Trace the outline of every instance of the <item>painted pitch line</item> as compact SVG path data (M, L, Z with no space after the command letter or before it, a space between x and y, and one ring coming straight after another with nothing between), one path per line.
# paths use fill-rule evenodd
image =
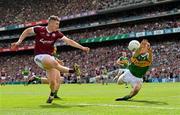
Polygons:
M159 109L168 110L166 109L171 110L180 110L180 108L176 107L168 107L154 106L156 107L150 106L140 106L128 105L124 105L110 104L91 104L85 103L82 103L78 104L64 104L66 105L70 105L74 106L72 105L81 106L94 106L109 107L116 107L131 108L140 108L151 109L149 108L154 109Z

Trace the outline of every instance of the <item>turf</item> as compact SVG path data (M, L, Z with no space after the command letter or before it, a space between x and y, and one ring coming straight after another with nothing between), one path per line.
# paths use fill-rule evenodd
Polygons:
M62 100L54 100L52 104L45 104L46 100L49 94L49 85L31 85L27 86L19 85L12 85L0 86L0 115L150 115L154 114L159 115L180 115L180 83L164 83L156 84L150 83L152 84L144 84L142 89L136 97L129 101L124 101L118 102L114 101L114 99L128 94L131 88L125 88L125 86L121 86L114 84L105 85L97 84L84 84L80 85L76 84L63 84L59 92L59 96L61 96Z

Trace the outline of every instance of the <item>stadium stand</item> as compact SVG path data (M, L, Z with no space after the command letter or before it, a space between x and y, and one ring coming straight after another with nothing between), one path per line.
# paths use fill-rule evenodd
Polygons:
M150 2L152 2L152 0L100 0L99 3L98 9L100 10L101 9L107 9L119 7L124 7L136 5L142 4Z
M180 6L175 4L167 6L167 4L160 7L153 6L151 7L143 7L136 10L117 12L122 15L113 14L103 15L103 19L96 16L91 19L89 18L84 20L80 18L76 21L72 21L62 22L62 30L70 27L70 31L64 31L64 34L73 39L77 41L84 39L100 37L109 36L120 34L124 34L134 32L138 32L151 31L163 29L168 29L180 27L180 19L173 15L166 18L161 18L161 15L164 15L168 13L178 13ZM74 15L79 13L91 11L101 11L114 8L122 8L132 6L140 5L153 2L157 0L85 0L60 0L50 0L52 1L45 0L41 0L37 1L33 0L24 0L11 2L11 0L1 0L1 5L0 9L2 12L0 19L0 27L7 26L14 24L19 24L37 21L41 20L46 19L52 14L60 16ZM128 41L124 41L123 43L115 44L116 43L98 47L92 47L92 50L90 54L86 55L78 50L64 50L59 47L57 48L61 50L60 55L60 59L64 59L65 65L71 67L75 61L83 68L83 74L84 78L88 79L96 76L95 70L104 66L108 67L108 71L112 71L117 69L119 67L114 63L120 55L121 51L127 51L130 58L130 53L127 49L127 45ZM153 39L149 38L152 43L154 56L154 62L152 67L145 77L145 81L154 81L158 82L164 78L168 81L172 78L176 78L180 79L180 71L179 67L180 63L180 44L178 36L172 39L164 40L163 38L159 40L161 41L151 40L156 38L151 37ZM43 77L46 74L42 70L37 67L33 61L33 56L31 51L31 53L24 51L24 54L16 55L8 55L0 54L0 60L1 70L5 71L7 75L6 77L6 81L23 81L23 77L21 74L21 70L27 66L31 72ZM18 35L12 40L0 40L0 48L9 48L11 43L15 41L18 37L21 32L18 29L13 31L0 32L0 37L8 35ZM114 19L116 23L120 19L121 23L114 25L109 24L105 23L105 26L101 27L88 28L87 25L92 23L96 23L100 24L107 22L112 22ZM33 40L29 39L22 44L22 46L33 46L34 44ZM71 32L71 27L78 29L78 27L86 27L78 32L78 30ZM139 22L133 21L131 23L127 23L123 22L129 20L136 19L141 18ZM154 16L158 16L151 20L146 21L142 18L150 18ZM74 75L67 75L71 77L66 79L73 79ZM68 77L65 74L64 77Z
M54 15L63 16L75 14L92 10L94 10L96 4L93 4L92 0L51 0L52 1L46 0L27 0L29 1L24 0L20 1L18 0L14 0L13 2L10 0L1 0L1 6L3 7L0 7L1 9L0 26L3 26L13 24L18 24L36 21L44 19L47 19L49 16L49 14ZM82 4L79 4L80 3ZM52 7L49 7L50 6Z
M179 27L180 23L180 20L178 20L172 19L171 21L163 20L159 20L152 22L135 24L131 24L127 25L114 27L102 28L101 29L95 28L91 30L85 29L81 32L76 32L71 34L67 34L68 37L77 41L81 40L79 39L84 39L100 37L110 36L119 34L123 34L128 33L135 32L150 31L162 29L166 29L175 27ZM21 45L24 46L30 46L34 45L34 41L32 40L27 40ZM1 48L9 48L11 43L12 42L1 42L0 47Z
M72 67L73 63L76 62L83 68L83 76L86 77L94 77L96 76L95 69L100 68L105 65L108 69L108 71L112 71L117 69L118 67L115 62L117 60L121 53L121 51L127 51L128 53L128 57L130 57L131 52L128 52L126 47L127 43L124 44L95 48L93 48L90 54L87 55L78 50L68 51L59 52L60 54L60 59L64 60L66 66ZM173 41L169 41L159 42L152 43L153 46L154 60L153 66L151 70L147 75L146 77L148 76L147 80L151 80L153 78L167 78L169 79L174 77L178 78L180 75L179 63L180 61L180 43L177 39ZM9 56L1 57L0 64L4 67L6 71L8 76L10 76L8 80L22 80L19 78L22 78L21 74L21 70L27 66L30 68L31 72L41 76L45 76L45 74L42 70L37 67L33 61L33 57L32 55L28 55L23 55Z

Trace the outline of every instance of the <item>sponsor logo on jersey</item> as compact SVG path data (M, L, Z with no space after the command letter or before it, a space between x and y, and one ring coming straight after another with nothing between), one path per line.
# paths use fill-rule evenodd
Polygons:
M44 40L43 38L39 40L41 41L40 42L44 44L51 44L55 41L48 40Z

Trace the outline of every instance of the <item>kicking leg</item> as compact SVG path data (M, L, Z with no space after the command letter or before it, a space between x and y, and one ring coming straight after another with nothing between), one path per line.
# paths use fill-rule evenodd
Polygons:
M51 92L49 97L47 101L47 103L51 103L52 102L54 98L55 92L58 86L57 87L56 75L60 72L67 73L77 73L76 69L77 71L79 68L77 69L73 68L75 69L71 69L61 65L61 63L60 65L56 59L55 61L55 58L49 55L45 55L45 56L42 57L44 58L39 57L35 57L34 59L37 65L38 65L42 68L46 70L48 79L50 86ZM58 69L58 73L57 72Z
M117 81L117 84L120 85L124 84L125 82L123 80L124 75L125 77L125 73L124 73L120 75Z
M117 79L125 72L121 69L119 69L117 74L114 78L113 80L115 81Z
M53 60L51 56L45 56L42 61L44 68L48 69L53 68L57 69L58 70L63 73L73 73L76 71L73 69L71 69L61 65L62 64L57 63L59 62L54 59Z

